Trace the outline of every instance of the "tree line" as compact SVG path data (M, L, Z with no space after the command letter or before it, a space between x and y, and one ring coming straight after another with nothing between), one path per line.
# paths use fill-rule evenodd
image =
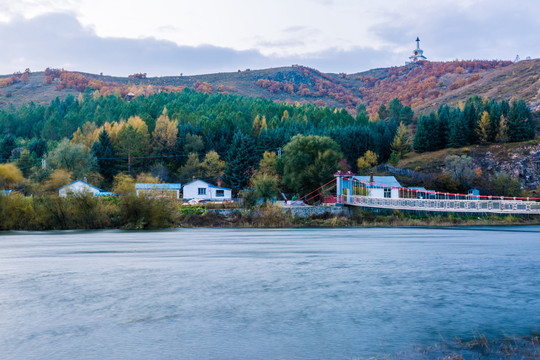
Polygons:
M514 100L510 103L505 100L498 101L493 99L489 100L482 100L478 95L468 99L462 107L456 107L452 108L447 105L440 106L437 112L432 112L428 115L422 115L418 118L414 140L414 149L418 152L433 151L449 147L458 148L474 144L516 142L534 139L536 132L536 125L530 110L524 100Z
M331 179L335 170L361 172L379 163L399 161L411 150L410 134L416 120L413 110L396 98L380 106L377 114L370 119L363 105L358 106L355 117L343 109L320 107L310 104L286 104L258 98L248 98L230 95L201 93L188 89L175 93L157 93L128 100L114 95L105 96L87 89L76 98L70 95L64 100L56 99L47 106L32 103L0 111L0 161L16 164L21 177L12 169L0 169L0 187L22 183L12 179L27 179L19 187L25 194L33 193L41 186L43 193L51 193L69 181L86 177L93 185L111 188L119 176L142 177L149 176L156 181L185 183L196 177L212 182L222 181L236 193L247 189L266 200L280 192L307 193ZM418 117L413 145L416 151L430 151L450 146L457 147L485 141L521 141L535 136L530 111L523 101L507 102L476 98L468 99L462 108L441 107L438 112Z

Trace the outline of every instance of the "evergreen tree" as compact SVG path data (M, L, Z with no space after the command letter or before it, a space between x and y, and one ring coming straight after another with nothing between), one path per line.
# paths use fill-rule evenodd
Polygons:
M534 122L529 108L523 100L521 100L512 102L508 119L508 134L511 142L524 141L534 139L535 135L536 126Z
M399 121L402 122L407 125L411 124L414 116L414 113L410 106L405 106L401 108L399 117Z
M450 115L449 131L448 142L448 146L455 148L461 148L467 144L467 140L464 121L463 114L458 108L451 110Z
M36 139L31 142L29 146L29 151L34 153L37 158L41 158L42 157L46 154L48 150L47 143L44 139Z
M378 114L381 121L385 121L388 119L389 113L388 115L388 110L385 104L381 104L378 111Z
M488 103L489 110L488 110L490 121L488 136L488 141L491 142L495 141L497 134L499 130L499 126L500 118L502 114L501 105L493 99Z
M446 105L441 105L438 110L437 117L438 115L439 131L437 149L441 149L445 148L448 144L449 129L450 115L450 108Z
M118 161L115 149L112 143L109 135L107 131L105 129L99 134L98 141L94 142L91 151L97 160L98 170L99 172L108 183L111 183L114 177L118 172Z
M223 179L233 190L236 193L246 187L259 159L255 143L253 139L245 135L238 130L235 134L226 159L227 161L227 165L224 172Z
M477 139L475 130L479 121L483 110L481 97L475 96L467 99L463 112L467 141L470 144L475 144Z
M13 135L9 134L3 140L0 144L0 163L8 160L11 158L12 152L17 146L14 138Z
M398 123L400 122L400 114L403 107L403 106L398 98L395 98L389 102L388 107L388 115L390 119L390 120L394 121Z
M440 149L441 144L439 123L435 113L432 112L429 116L421 115L418 121L417 127L414 139L414 149L418 152L432 151Z

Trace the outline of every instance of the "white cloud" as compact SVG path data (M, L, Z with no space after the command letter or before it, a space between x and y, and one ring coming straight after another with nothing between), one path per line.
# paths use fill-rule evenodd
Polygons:
M513 59L515 55L540 57L540 24L536 17L540 10L540 2L533 0L516 0L511 5L502 0L448 0L428 1L390 0L375 2L368 0L277 0L266 2L247 0L154 0L150 3L128 0L21 0L0 2L0 36L4 49L0 64L0 74L25 68L19 59L29 61L34 68L66 64L84 71L109 71L116 74L144 71L158 75L223 71L300 63L334 72L355 72L369 68L403 64L413 47L416 36L420 36L425 54L431 60L472 59Z

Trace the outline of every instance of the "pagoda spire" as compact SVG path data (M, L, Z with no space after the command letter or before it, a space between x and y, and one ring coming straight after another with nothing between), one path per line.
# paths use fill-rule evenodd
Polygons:
M409 61L405 63L408 64L414 64L420 61L426 61L427 59L423 54L423 50L421 49L419 44L420 42L420 40L418 36L416 40L417 43L416 48L413 52L413 54L409 57Z

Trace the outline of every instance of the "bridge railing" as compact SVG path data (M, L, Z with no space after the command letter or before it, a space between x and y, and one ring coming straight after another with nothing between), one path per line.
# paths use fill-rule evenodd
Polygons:
M341 203L354 206L378 208L390 209L444 212L496 213L519 214L540 214L540 202L519 200L503 200L499 199L483 200L467 199L469 200L455 199L427 199L405 198L379 198L360 195L327 195L322 198L325 203Z

